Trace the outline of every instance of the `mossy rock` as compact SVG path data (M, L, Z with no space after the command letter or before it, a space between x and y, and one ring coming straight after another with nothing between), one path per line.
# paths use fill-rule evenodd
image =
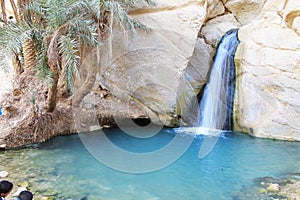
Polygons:
M42 194L45 196L49 196L47 197L55 196L59 193L57 192L52 190L48 190Z
M267 193L267 190L264 188L260 188L259 191L260 194L263 194Z
M57 199L53 196L44 196L39 199L41 200L55 200Z
M24 182L20 182L17 184L18 186L28 188L30 185L31 184L27 181L22 181Z
M275 183L274 184L270 184L267 189L268 192L277 193L280 191L280 187L279 184Z

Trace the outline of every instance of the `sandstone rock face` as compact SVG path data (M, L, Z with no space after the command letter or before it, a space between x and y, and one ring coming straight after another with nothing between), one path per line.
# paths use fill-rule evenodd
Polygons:
M12 69L0 69L0 78L1 82L0 87L0 101L2 100L5 94L9 92L12 87L13 74L10 70Z
M237 50L236 56L237 78L237 83L235 105L235 124L236 130L250 133L255 136L260 137L290 140L300 140L300 89L300 38L298 22L300 11L299 1L295 0L291 0L284 4L284 0L277 2L277 7L271 9L269 1L265 4L265 12L262 18L240 28L239 34L239 38L241 42Z
M127 102L129 97L142 106L153 121L157 123L162 123L166 125L173 125L177 123L173 120L177 118L177 97L178 89L186 68L193 53L197 38L198 33L206 16L206 1L201 1L185 0L177 1L173 0L169 1L160 0L155 7L142 6L130 11L130 16L152 29L148 32L141 32L133 37L131 32L124 33L120 32L107 40L108 50L111 46L112 51L108 53L104 52L102 55L102 63L99 75L98 80L116 96Z
M180 84L178 96L178 105L181 115L182 125L196 125L199 104L197 99L197 95L203 88L208 78L208 74L209 70L212 65L214 53L215 53L215 49L209 45L205 43L204 39L198 38L192 57L190 61Z
M251 22L260 14L266 0L228 0L225 5L226 8L237 18L240 23L244 25L249 23Z
M294 0L290 0L287 5L286 3L283 11L282 9L282 13L287 26L293 30L299 35L300 35L300 1Z
M201 37L205 38L206 43L207 43L215 47L216 47L219 40L228 30L233 29L239 28L241 26L240 24L235 18L232 14L227 14L217 17L216 17L210 20L202 27L200 35Z
M253 136L271 138L291 140L300 140L300 97L300 0L168 0L155 0L156 6L150 6L140 2L137 7L129 9L130 16L147 26L150 30L136 33L132 31L125 32L122 27L116 27L112 30L113 36L105 41L100 58L101 64L97 80L114 95L124 101L133 101L139 105L155 123L160 123L171 126L177 125L179 114L183 125L193 125L197 116L198 106L196 94L202 89L207 80L209 70L212 65L212 58L219 39L230 29L240 28L239 34L240 44L236 54L237 82L234 112L236 130L252 134ZM11 86L12 73L7 74L0 71L0 99ZM111 106L118 112L124 112L127 108L125 103ZM13 14L9 1L5 0L7 7L8 18Z
M208 5L207 10L207 19L210 19L223 14L225 12L225 8L222 2L223 1L215 0L207 0Z

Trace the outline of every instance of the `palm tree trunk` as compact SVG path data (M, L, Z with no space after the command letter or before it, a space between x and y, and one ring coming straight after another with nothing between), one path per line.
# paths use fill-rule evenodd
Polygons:
M77 107L78 107L83 98L91 91L95 83L98 69L99 63L98 65L97 56L97 51L93 53L90 53L88 57L84 59L83 66L87 67L87 69L85 69L87 72L88 73L83 83L76 91L73 96L72 101L72 106Z
M88 67L87 72L88 73L84 80L85 80L83 84L77 89L73 96L72 101L72 106L77 107L78 107L83 98L89 93L90 93L95 83L98 69L100 64L98 48L97 46L97 50L94 52L89 54L88 58L82 57L81 58L83 62L82 64ZM104 13L103 21L98 21L98 40L103 42L103 38L105 34L105 27L100 26L100 24L104 24L101 22L106 22L107 18L107 12ZM81 49L81 52L89 52L91 51L86 51L83 49ZM89 63L84 63L85 61ZM85 55L83 54L81 53L81 55Z
M1 8L2 12L2 16L4 24L6 25L7 23L6 11L5 4L5 0L0 0Z
M14 54L13 61L13 67L16 75L18 75L22 73L23 71L23 69L21 63L17 54L15 56Z
M17 0L17 4L19 9L19 13L20 19L23 14L25 5L29 3L31 1L29 0Z
M61 63L62 68L59 75L58 86L57 85L58 89L58 96L61 97L65 98L69 97L70 93L69 89L68 80L66 80L67 74L66 76L67 72L67 68L65 66L64 68L66 61L64 58L62 58Z
M52 74L52 85L48 90L48 95L46 105L47 103L47 109L46 107L47 112L52 112L55 110L57 102L57 88L59 77L59 70L58 65L59 61L59 57L58 40L61 35L65 35L67 31L67 27L66 26L62 26L54 33L49 45L48 52L47 50L48 63L50 70Z
M36 63L36 53L34 45L34 41L32 40L27 39L23 44L22 49L23 47L24 61L24 68L26 71L30 71L35 67Z
M17 22L19 23L20 21L20 17L18 13L18 9L17 8L14 0L10 0L11 5L15 16Z
M53 112L55 110L57 102L57 87L59 76L59 74L57 64L49 64L50 69L52 73L52 85L48 90L48 95L46 105L47 103L47 112Z

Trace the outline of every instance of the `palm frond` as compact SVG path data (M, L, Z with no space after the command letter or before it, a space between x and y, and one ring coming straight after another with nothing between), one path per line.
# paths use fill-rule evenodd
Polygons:
M75 38L79 35L80 38L83 42L92 46L95 46L99 44L99 43L96 32L96 27L92 27L94 22L90 20L86 20L79 18L74 18L68 22L70 27L69 31L69 35L70 35L74 38Z
M73 39L68 35L66 36L61 36L59 41L60 47L60 52L58 52L62 55L62 59L64 64L63 68L66 68L66 71L65 69L66 74L64 74L64 79L66 80L68 89L73 85L74 79L74 74L75 76L75 77L79 78L79 73L78 69L79 65L79 61L80 57L78 55L79 43L74 39Z
M46 82L47 85L51 85L52 83L52 75L48 65L47 52L46 47L44 46L42 46L37 57L37 63L35 69L36 73L38 77L39 78L45 82Z
M142 24L131 18L130 17L125 10L126 6L131 6L137 3L139 1L133 0L128 0L123 2L113 1L104 1L103 4L103 8L107 10L112 14L125 30L146 29L147 29L145 25Z
M25 40L31 38L32 34L32 33L35 28L30 27L29 28L27 24L17 24L11 23L2 28L0 28L0 42L2 50L1 52L7 54L12 57L15 54L19 54L22 50L22 45Z
M122 4L130 7L135 5L136 4L140 2L140 0L122 0L121 2ZM151 6L155 6L156 4L154 1L150 0L142 0L145 2L149 5Z
M66 8L65 15L68 16L68 19L77 18L75 17L81 16L82 18L87 15L91 14L91 7L90 2L83 0L80 1L76 0L68 0L70 1L66 3Z
M32 23L32 16L33 14L36 18L45 19L46 17L46 10L47 6L43 1L39 0L37 1L32 1L24 7L24 10L22 14L23 14L23 19L24 17L25 21Z
M66 17L68 16L65 15L66 7L64 7L61 3L61 1L55 0L53 1L48 1L50 2L45 9L46 13L46 20L47 24L55 30L59 28L66 20Z

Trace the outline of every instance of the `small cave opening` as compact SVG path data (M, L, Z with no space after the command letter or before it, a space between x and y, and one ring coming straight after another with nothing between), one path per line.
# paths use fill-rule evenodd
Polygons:
M137 124L139 126L144 127L150 124L151 123L151 119L149 118L137 118L132 120L136 123L134 124Z

